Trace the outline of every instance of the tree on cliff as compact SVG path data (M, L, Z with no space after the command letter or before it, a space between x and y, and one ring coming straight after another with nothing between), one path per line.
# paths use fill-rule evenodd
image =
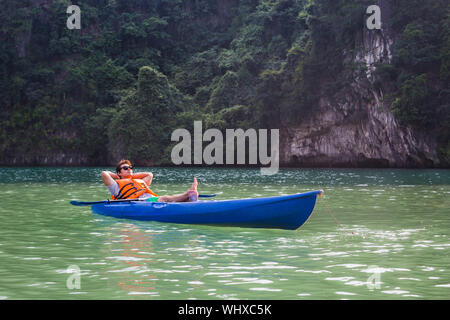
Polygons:
M113 117L108 129L109 147L112 157L116 159L123 158L135 159L135 163L142 165L150 165L168 161L166 148L170 141L171 132L176 125L177 113L184 110L184 105L189 103L177 89L170 84L166 76L148 65L140 68L138 76L137 88L129 90L125 96L120 100L116 113Z

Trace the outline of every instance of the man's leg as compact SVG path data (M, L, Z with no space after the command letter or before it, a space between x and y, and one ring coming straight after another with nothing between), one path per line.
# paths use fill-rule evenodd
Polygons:
M191 195L196 195L197 200L198 198L197 186L198 184L196 178L194 178L194 181L192 185L187 191L182 194L173 195L169 196L167 195L158 197L158 202L185 202L189 201Z
M160 196L157 201L158 202L185 202L190 199L189 198L187 194L187 192L186 192L182 194L172 195L170 195Z

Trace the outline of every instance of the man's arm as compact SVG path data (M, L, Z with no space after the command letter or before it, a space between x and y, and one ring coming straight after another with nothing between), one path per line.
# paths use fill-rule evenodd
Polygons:
M110 186L115 183L114 179L118 179L118 176L115 174L109 171L102 171L101 174L102 179L104 183L106 186Z
M143 172L141 173L137 173L132 175L132 178L135 179L140 179L144 180L145 183L149 186L151 185L153 177L153 174L150 172Z

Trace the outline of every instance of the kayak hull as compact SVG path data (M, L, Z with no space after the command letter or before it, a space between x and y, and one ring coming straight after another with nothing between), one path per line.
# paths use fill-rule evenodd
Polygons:
M186 224L198 224L260 228L274 228L294 230L298 228L306 222L312 213L315 205L317 196L321 190L291 195L248 199L231 200L166 203L138 201L92 204L92 211L99 214L116 218Z

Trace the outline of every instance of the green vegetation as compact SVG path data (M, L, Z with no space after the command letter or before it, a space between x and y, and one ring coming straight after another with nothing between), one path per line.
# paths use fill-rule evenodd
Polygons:
M120 101L114 115L112 115L108 128L108 138L112 145L111 151L118 158L122 157L136 159L137 164L146 165L164 163L168 163L171 158L164 158L166 148L172 131L177 126L177 113L183 111L190 103L177 89L170 85L167 77L154 69L148 66L140 68L137 84L137 89L130 89Z
M398 38L394 45L393 63L388 67L389 71L380 76L381 81L394 82L394 99L391 106L394 113L402 123L411 125L417 129L429 132L435 132L438 136L440 157L445 162L450 164L450 86L450 6L447 1L441 0L432 1L408 0L393 1L392 12L392 26L395 32L399 34Z
M0 0L0 162L6 163L16 155L27 156L52 153L85 154L88 164L102 164L115 161L117 157L128 157L141 164L169 163L171 132L178 127L191 128L194 120L203 120L205 128L250 127L277 128L294 124L307 114L324 92L331 95L349 84L357 66L345 59L345 53L351 53L364 25L364 14L370 0L254 0L232 1L188 0L77 0L81 10L81 30L68 30L66 10L71 1ZM441 155L449 161L449 141L450 19L447 1L391 0L391 27L396 36L392 63L378 65L376 84L384 88L392 99L392 111L403 124L440 133Z

